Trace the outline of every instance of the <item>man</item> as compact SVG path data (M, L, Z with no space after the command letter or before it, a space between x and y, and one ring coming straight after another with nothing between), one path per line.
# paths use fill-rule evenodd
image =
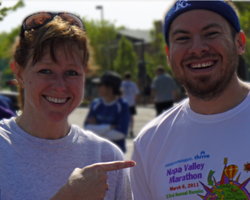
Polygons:
M238 64L238 56L244 53L245 47L245 36L241 30L238 18L232 7L223 1L186 1L176 2L166 15L164 27L164 34L167 45L168 60L177 79L185 88L189 97L145 126L136 139L132 159L136 161L137 167L131 170L131 179L135 200L160 200L164 199L183 200L216 199L250 199L250 172L250 159L247 154L249 147L250 136L249 132L250 128L250 85L243 82L237 77L236 71Z
M98 83L98 93L100 97L92 102L89 112L84 123L85 129L90 130L100 136L110 140L115 144L125 153L126 151L126 144L125 142L129 127L130 116L129 111L129 105L124 99L120 98L121 93L120 89L122 80L120 76L114 72L110 71L107 71L99 78L93 80L93 82Z
M156 70L157 77L155 77L152 83L151 87L154 98L155 107L157 116L164 112L166 110L172 107L177 97L177 86L174 80L170 75L166 74L164 69L162 66L158 66Z
M137 86L131 79L131 74L130 72L126 72L124 75L124 80L121 85L122 95L123 98L128 102L130 110L130 130L129 132L131 137L133 138L134 136L133 130L134 122L134 115L136 115L136 102L138 97L139 91Z

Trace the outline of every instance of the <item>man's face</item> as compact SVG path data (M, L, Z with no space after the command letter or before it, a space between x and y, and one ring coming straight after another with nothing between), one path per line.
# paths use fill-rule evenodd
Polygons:
M236 80L236 71L238 63L238 51L242 42L240 34L237 34L236 38L232 38L231 30L228 22L221 16L213 12L205 10L193 10L182 14L175 19L170 27L169 36L169 62L177 79L186 89L189 95L205 100L210 100L220 96L223 92L230 84L232 80Z

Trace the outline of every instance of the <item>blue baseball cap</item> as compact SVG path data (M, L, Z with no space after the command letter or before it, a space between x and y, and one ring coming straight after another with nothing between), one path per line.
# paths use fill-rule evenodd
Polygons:
M241 29L240 26L239 19L234 9L228 4L222 0L212 1L202 1L182 0L178 0L171 8L168 12L165 17L164 28L164 35L166 43L168 42L168 35L170 27L175 18L184 13L185 12L197 9L202 9L211 11L216 13L220 15L226 19L236 30L238 33Z

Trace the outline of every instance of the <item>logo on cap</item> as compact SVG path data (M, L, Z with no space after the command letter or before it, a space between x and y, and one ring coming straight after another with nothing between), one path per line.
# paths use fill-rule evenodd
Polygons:
M187 8L185 7L192 5L188 3L188 0L180 0L176 3L176 7L175 11L176 11L182 8Z

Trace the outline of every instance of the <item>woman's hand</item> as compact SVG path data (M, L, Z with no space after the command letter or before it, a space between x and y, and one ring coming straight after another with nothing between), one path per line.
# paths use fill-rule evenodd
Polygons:
M103 163L99 163L91 165L81 169L77 168L73 171L69 178L67 182L57 193L51 200L64 200L69 199L71 200L76 199L95 200L99 200L104 198L109 187L107 181L108 178L107 171L112 171L121 169L135 166L135 161L115 161L113 162Z

